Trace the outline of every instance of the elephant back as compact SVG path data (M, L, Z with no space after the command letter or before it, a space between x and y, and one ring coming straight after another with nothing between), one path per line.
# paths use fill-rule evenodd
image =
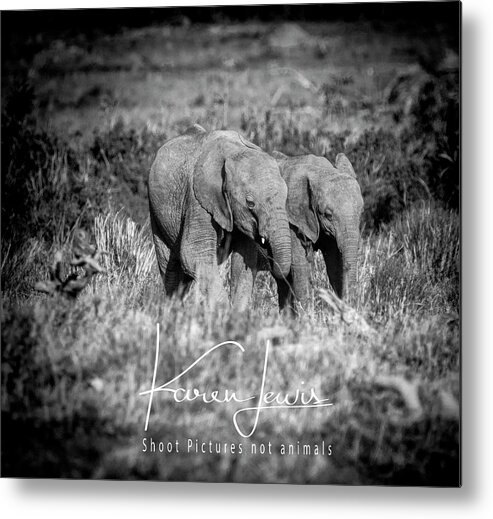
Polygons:
M306 175L308 171L321 169L331 176L336 176L341 173L332 165L328 159L310 154L298 156L290 157L280 154L276 151L275 157L279 164L283 178L288 178L295 174Z
M183 135L189 135L193 136L200 135L204 133L206 133L206 131L203 127L198 124L194 124L188 128L184 133Z

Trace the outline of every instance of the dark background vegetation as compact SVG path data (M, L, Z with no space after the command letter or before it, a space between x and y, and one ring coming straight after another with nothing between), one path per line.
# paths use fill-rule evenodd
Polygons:
M217 468L213 459L203 467L139 463L126 455L104 458L111 446L127 446L142 423L119 415L119 404L97 403L90 380L120 380L113 372L142 364L137 350L113 330L135 321L136 343L151 335L157 319L170 338L201 323L203 342L235 333L238 340L252 341L252 331L278 322L271 283L263 281L253 312L239 320L223 308L210 315L202 306L184 309L175 301L164 306L154 266L146 268L152 251L147 224L146 176L155 153L164 142L197 121L207 128L234 128L267 150L324 155L332 162L341 150L351 159L362 189L365 205L357 308L378 331L378 338L362 337L358 330L335 327L323 302L313 295L315 313L301 323L282 321L292 342L332 345L323 362L327 362L325 390L336 390L353 402L336 422L327 421L314 434L314 441L328 436L343 438L340 459L318 466L310 476L297 465L266 467L256 473L249 461L231 462L217 480L417 484L457 484L459 421L453 410L458 395L459 345L460 70L459 65L460 6L457 2L385 4L44 11L2 12L2 460L8 475L83 477L153 477L164 479L206 479ZM89 288L74 304L59 298L48 310L45 297L34 294L33 283L44 276L55 250L67 248L76 226L88 228L112 253L107 266L113 275ZM387 371L411 378L420 371L425 411L421 420L398 424L389 416L402 411L402 402L390 391L377 392L376 374ZM83 339L94 326L102 351L94 353ZM348 355L359 355L362 374L347 371ZM137 387L148 379L147 366L128 376ZM328 288L319 260L314 275L317 287ZM176 340L185 363L192 338ZM302 361L307 367L320 352L306 349ZM288 425L283 432L296 442L296 428ZM267 438L276 427L269 422L260 434ZM207 326L208 318L216 323L217 331ZM369 344L363 355L357 348ZM124 395L131 391L122 381ZM368 374L368 364L378 366Z
M425 192L448 208L459 209L459 124L458 69L440 70L446 48L458 49L458 3L414 3L410 4L363 4L356 9L351 5L252 6L223 8L80 10L2 13L2 187L2 224L6 239L12 234L24 233L55 232L49 226L52 211L58 203L68 210L68 217L64 224L69 228L88 199L95 197L95 210L110 187L110 179L120 178L117 205L138 206L138 201L122 204L128 198L145 196L145 175L156 148L169 134L157 135L118 123L103 134L97 131L86 147L95 162L90 172L92 183L81 182L77 174L80 169L80 154L64 137L50 133L35 123L43 111L42 101L36 102L35 84L28 78L32 55L56 39L81 41L88 46L106 35L124 34L126 29L164 23L181 27L190 23L206 24L249 20L327 20L356 22L364 25L366 31L392 33L404 30L417 38L438 32L437 40L413 49L421 66L427 74L426 79L419 81L399 76L394 84L387 85L388 104L394 104L392 116L397 123L404 119L407 126L399 136L389 127L366 133L345 148L361 178L366 197L365 230L371 230L389 221L408 204L423 197ZM47 167L47 158L54 152L62 154L71 166L65 193L45 193L46 215L29 197L24 184L29 172L39 166ZM310 131L290 127L281 128L282 138L276 142L272 126L280 123L271 119L264 121L242 121L242 128L268 149L276 148L293 153L312 148ZM331 96L344 91L343 78L322 84L320 88L326 96L326 109L331 109ZM75 109L104 97L104 89L96 85L75 102ZM338 134L324 129L327 138L341 147L348 136L343 132ZM376 175L368 161L368 157L388 157ZM412 105L402 114L408 88L415 88ZM45 74L69 74L62 61L59 70L52 70L48 64ZM86 224L96 214L89 210L81 223ZM101 173L107 165L106 158L115 175ZM140 209L136 216L142 220L146 209ZM17 170L8 164L22 162ZM78 195L69 197L67 209L66 198L70 192Z

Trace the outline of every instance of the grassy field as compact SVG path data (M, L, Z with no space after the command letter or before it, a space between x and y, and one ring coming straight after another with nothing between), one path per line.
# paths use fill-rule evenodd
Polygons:
M24 61L5 51L2 91L2 476L301 483L455 485L459 483L460 384L459 109L457 42L446 27L381 26L363 21L355 23L309 23L294 27L266 23L154 26L88 38L82 34L54 39L40 35L24 42ZM321 257L315 256L311 310L296 320L278 314L275 284L266 273L258 278L253 307L239 316L225 301L208 301L195 292L182 299L165 299L157 270L147 216L146 177L157 147L196 121L209 129L228 127L238 131L267 150L326 155L331 161L343 150L354 165L365 201L355 310L334 306ZM239 437L232 420L237 404L175 403L167 395L155 394L149 430L144 432L148 399L138 393L150 388L154 367L156 323L160 324L159 384L172 378L215 345L228 339L240 342L246 352L224 347L207 357L182 379L185 388L228 388L240 394L258 394L267 340L271 345L267 376L268 390L294 395L303 383L335 405L324 409L264 410L252 438ZM46 278L57 250L68 263L74 230L80 226L90 231L99 249L109 251L100 262L104 269L75 300L35 292L35 283ZM186 453L187 440L242 445L243 452ZM142 438L180 444L180 453L142 453ZM281 445L311 445L312 454L280 454ZM252 447L272 443L272 454L252 453ZM313 447L331 444L331 455L314 455Z

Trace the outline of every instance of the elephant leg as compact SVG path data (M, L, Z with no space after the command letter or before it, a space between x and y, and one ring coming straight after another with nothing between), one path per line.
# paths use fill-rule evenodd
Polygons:
M167 295L171 295L177 292L182 295L187 291L192 281L190 277L186 275L182 268L179 255L175 252L171 252L164 278L165 291Z
M185 275L185 280L189 280L198 286L199 290L212 301L227 299L217 261L218 236L212 224L210 215L200 207L195 206L190 209L185 220L180 252L180 263Z
M165 291L166 295L170 295L174 290L170 290L169 284L166 280L168 276L168 266L170 259L171 254L170 250L160 236L156 223L151 213L151 227L153 234L153 238L154 244L158 267L163 283L165 287Z
M181 266L179 256L169 248L161 237L158 226L151 212L151 226L156 255L158 266L165 290L165 294L169 296L173 295L178 289L182 290L186 288L187 281L186 276Z
M234 240L231 261L231 275L230 298L234 308L239 311L243 311L250 305L257 271L257 258L258 254L256 244L252 241L244 237L241 237Z

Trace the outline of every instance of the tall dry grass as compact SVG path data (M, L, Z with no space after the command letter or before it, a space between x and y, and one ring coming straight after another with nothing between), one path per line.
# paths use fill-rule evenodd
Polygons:
M372 326L368 331L342 320L315 290L312 295L314 313L295 320L277 314L274 285L269 279L259 280L256 297L264 302L239 316L226 301L212 301L196 294L183 300L165 299L154 261L149 228L141 227L117 212L96 217L92 231L99 249L111 251L104 259L105 270L75 302L32 294L19 308L6 301L2 331L2 407L7 417L6 435L22 435L34 429L49 454L30 461L15 449L7 457L7 473L55 475L232 481L325 482L358 483L406 481L411 484L444 482L441 463L453 468L457 454L440 455L458 434L458 415L451 415L447 402L457 402L459 349L457 323L448 323L446 281L451 282L456 268L457 222L446 210L438 216L426 205L400 217L384 237L368 237L363 241L359 265L360 277L356 308ZM324 439L334 444L334 457L264 457L259 455L166 457L140 455L147 400L138 394L149 387L152 375L156 322L161 326L161 357L158 371L161 382L173 377L212 346L226 340L238 340L246 349L244 356L226 348L188 374L184 387L229 388L248 394L257 392L267 337L274 341L268 377L270 390L294 393L302 381L335 403L333 411L272 411L264 414L255 437L244 444L273 440L276 447L301 441L315 444ZM197 438L235 443L240 440L230 420L235 406L178 405L157 396L152 410L151 435L159 439ZM393 387L380 386L381 375L391 375L418 383L421 414L413 418L406 404L408 395ZM412 230L425 225L430 237L445 232L447 248L440 257L441 271L437 274L434 256ZM80 463L65 473L63 461L69 446L81 456L90 445L98 463ZM62 437L75 427L81 432L65 448L50 449L47 432ZM316 256L314 279L325 279L322 260ZM430 308L440 308L442 312L431 316ZM437 275L442 277L436 286L432 284Z

